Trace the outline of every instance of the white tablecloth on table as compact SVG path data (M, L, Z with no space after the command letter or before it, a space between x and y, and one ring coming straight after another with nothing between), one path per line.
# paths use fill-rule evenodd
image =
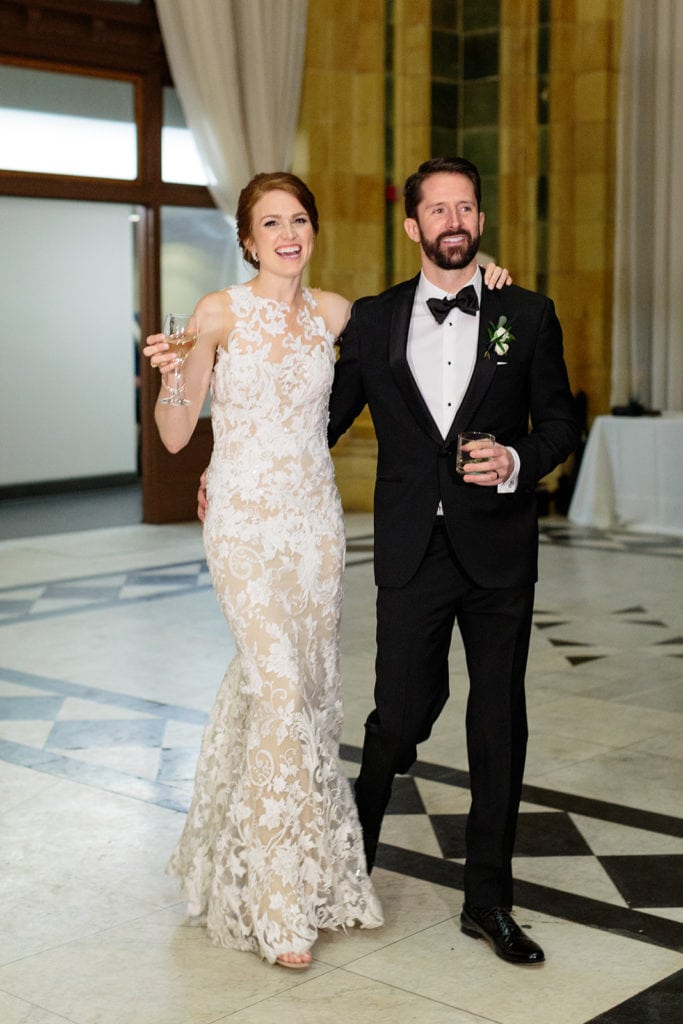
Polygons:
M609 529L619 528L637 531L683 535L683 413L666 413L659 417L626 417L600 416L595 419L589 434L568 514L569 520L578 525Z

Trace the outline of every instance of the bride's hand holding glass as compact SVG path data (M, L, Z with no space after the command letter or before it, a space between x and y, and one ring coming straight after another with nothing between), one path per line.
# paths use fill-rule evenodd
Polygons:
M152 335L147 338L147 344L143 349L143 354L149 358L152 366L159 369L165 386L169 394L159 400L162 404L180 406L192 404L184 396L185 383L182 374L182 365L196 344L198 335L195 317L189 314L168 314L164 321L164 334ZM173 372L172 383L167 383L165 376Z

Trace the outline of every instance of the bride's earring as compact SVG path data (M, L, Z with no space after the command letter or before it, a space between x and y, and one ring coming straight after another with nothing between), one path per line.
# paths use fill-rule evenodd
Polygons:
M259 263L259 259L256 251L255 250L252 254L252 258L254 262L254 263L258 264Z

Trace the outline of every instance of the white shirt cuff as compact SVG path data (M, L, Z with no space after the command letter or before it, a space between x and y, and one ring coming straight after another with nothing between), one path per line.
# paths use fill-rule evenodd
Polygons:
M520 459L518 454L514 448L508 447L506 448L513 458L514 464L513 470L508 479L498 484L497 489L498 493L512 493L516 491L518 482L520 466Z

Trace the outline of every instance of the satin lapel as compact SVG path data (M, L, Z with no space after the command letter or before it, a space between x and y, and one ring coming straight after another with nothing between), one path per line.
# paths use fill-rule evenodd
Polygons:
M491 322L497 323L501 306L501 290L490 291L482 282L482 293L479 323L477 353L474 370L467 389L453 420L446 439L447 443L453 441L461 431L468 428L477 409L487 392L495 374L497 357L493 354L486 358L485 353L489 343L488 328Z
M408 407L422 429L441 445L442 439L440 432L427 407L411 372L407 359L407 345L412 309L419 276L407 282L394 303L391 318L389 344L389 360L392 373Z

